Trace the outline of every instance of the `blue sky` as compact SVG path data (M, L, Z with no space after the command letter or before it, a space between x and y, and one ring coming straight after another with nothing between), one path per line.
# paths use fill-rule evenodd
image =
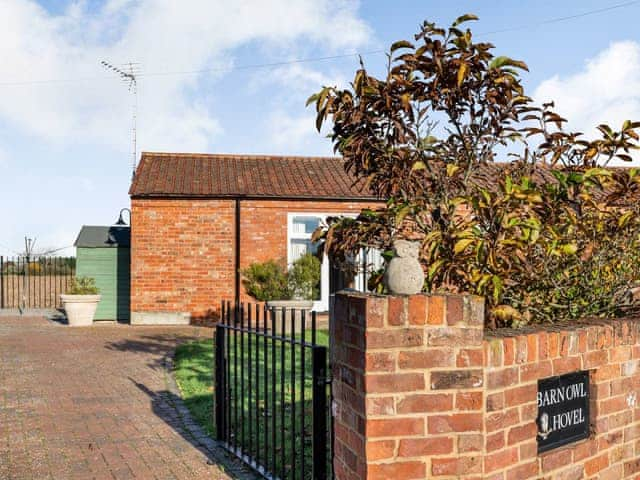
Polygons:
M140 150L324 155L331 154L331 143L314 131L312 110L304 107L305 99L324 84L346 85L357 66L357 56L263 68L244 66L382 50L395 40L411 37L425 18L446 25L462 13L473 12L481 18L473 26L474 34L496 45L496 52L526 61L532 71L523 78L530 94L540 101L555 100L560 112L569 118L572 128L588 132L599 122L608 121L615 125L627 118L640 119L640 40L637 28L640 2L577 0L406 1L276 0L247 1L187 0L118 0L66 1L1 0L0 13L0 255L22 251L24 235L37 238L36 250L69 247L83 224L111 224L121 208L129 205L131 98L125 85L99 65L102 59L118 65L131 61L140 63L139 91L138 156ZM386 58L378 53L363 56L368 69L381 72ZM621 7L563 21L543 22L616 6Z

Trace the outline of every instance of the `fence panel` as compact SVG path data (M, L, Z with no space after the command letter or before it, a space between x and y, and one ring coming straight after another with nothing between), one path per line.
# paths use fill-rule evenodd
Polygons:
M0 308L60 308L61 304L59 296L64 293L69 286L75 274L75 257L25 257L21 256L15 257L6 257L0 256Z
M328 379L328 334L317 329L317 313L284 309L278 310L249 305L232 306L228 301L222 304L222 321L216 326L215 341L215 414L217 439L231 451L264 477L272 479L306 479L321 480L332 478L332 440L330 406L330 383Z

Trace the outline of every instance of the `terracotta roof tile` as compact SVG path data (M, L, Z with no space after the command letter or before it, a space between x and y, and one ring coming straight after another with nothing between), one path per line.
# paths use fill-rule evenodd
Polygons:
M166 153L143 152L129 194L133 197L256 197L279 198L344 199L376 199L371 192L362 190L361 183L354 183L354 179L344 171L342 159L335 157L309 157L246 155Z
M362 182L354 183L354 178L344 171L342 158L336 157L318 157L169 153L143 152L134 180L129 191L131 197L186 197L231 198L239 197L260 198L294 198L352 200L376 200L375 195L362 189ZM490 189L495 187L496 178L509 163L489 163L479 168L473 176L473 181ZM534 176L535 181L542 183L552 183L556 181L549 166L540 165Z

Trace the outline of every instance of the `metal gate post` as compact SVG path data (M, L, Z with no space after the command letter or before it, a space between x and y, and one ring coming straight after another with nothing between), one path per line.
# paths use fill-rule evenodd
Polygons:
M225 352L226 329L220 325L216 325L215 344L215 384L214 388L215 392L215 407L216 429L216 439L219 441L226 441L226 409L229 407L225 404L226 396L226 374L227 366Z
M312 408L313 410L312 431L313 480L326 480L327 476L327 397L327 351L326 347L314 345L312 349L312 377L313 381L312 392Z

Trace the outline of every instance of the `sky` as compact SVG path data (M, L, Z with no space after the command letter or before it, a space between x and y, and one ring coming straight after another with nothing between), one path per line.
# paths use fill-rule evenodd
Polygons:
M324 85L347 86L358 66L358 53L371 73L382 74L386 60L384 52L395 40L411 38L425 18L445 26L464 13L475 13L481 20L470 25L476 37L496 45L495 53L526 61L531 71L522 78L529 95L540 102L554 100L558 111L569 119L569 128L592 134L596 125L605 121L616 127L626 119L640 119L640 35L636 20L640 13L640 1L608 0L475 0L393 0L103 0L0 0L0 255L12 255L24 251L24 237L36 238L35 251L57 250L59 254L73 254L72 245L82 225L108 225L115 222L121 209L129 206L128 188L131 180L133 95L118 75L101 65L102 60L125 70L134 62L137 75L137 158L142 151L323 155L333 154L330 140L315 131L313 108L305 108L305 100Z

